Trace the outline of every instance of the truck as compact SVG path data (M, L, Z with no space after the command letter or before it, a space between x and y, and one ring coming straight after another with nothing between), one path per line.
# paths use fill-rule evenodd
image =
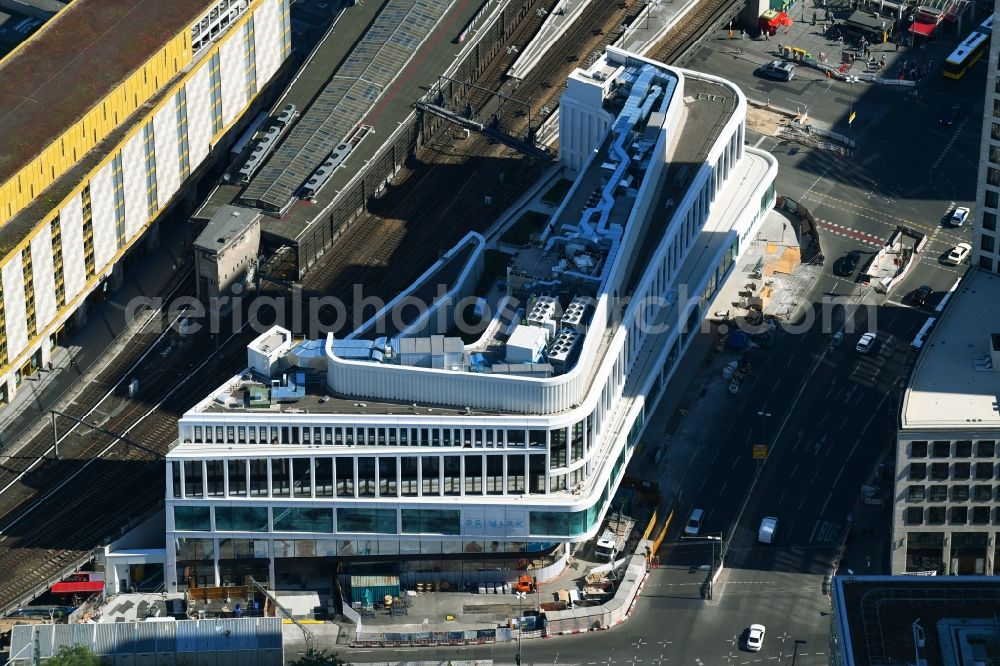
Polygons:
M594 546L594 551L597 558L606 561L612 561L614 557L622 552L635 523L634 519L617 512L608 518L605 528L598 537Z

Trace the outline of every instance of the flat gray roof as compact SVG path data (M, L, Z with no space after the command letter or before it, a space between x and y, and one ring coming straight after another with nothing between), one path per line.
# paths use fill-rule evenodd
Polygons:
M0 183L6 182L106 96L168 41L193 23L212 4L206 0L74 0L19 49L0 62L0 137L4 137L4 150L0 152Z
M254 224L261 217L261 213L255 209L227 205L221 207L211 219L206 227L194 242L194 247L211 252L217 252L221 249L235 236Z
M973 267L959 286L922 348L905 395L902 411L902 428L915 429L1000 427L998 404L1000 397L1000 368L988 369L991 352L991 334L1000 333L1000 277Z

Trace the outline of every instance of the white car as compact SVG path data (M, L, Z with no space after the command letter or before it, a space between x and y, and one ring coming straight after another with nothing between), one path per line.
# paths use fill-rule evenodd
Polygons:
M693 509L685 526L684 530L684 534L688 536L695 536L699 534L704 518L704 510L697 508Z
M967 207L956 207L952 214L950 221L953 226L960 227L965 223L970 213L970 209Z
M963 263L971 252L971 245L967 243L960 243L954 247L943 261L945 264L957 266Z
M765 634L765 626L760 624L754 624L750 626L747 635L746 642L746 646L749 651L758 652L761 650Z
M873 332L867 332L860 338L856 346L856 351L863 354L867 354L875 347L877 339L877 334Z

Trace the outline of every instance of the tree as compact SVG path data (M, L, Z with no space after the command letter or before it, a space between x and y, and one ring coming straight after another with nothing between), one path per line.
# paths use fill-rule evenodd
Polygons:
M326 650L317 650L311 647L299 658L291 662L291 666L351 666L341 659L334 653L329 655Z
M101 660L85 645L73 645L71 646L64 646L60 648L53 657L45 661L46 666L101 666Z

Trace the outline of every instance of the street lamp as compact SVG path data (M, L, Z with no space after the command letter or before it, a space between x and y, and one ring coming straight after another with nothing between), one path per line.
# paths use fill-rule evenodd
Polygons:
M722 531L721 533L710 535L688 536L682 536L682 539L708 541L711 543L711 557L709 569L708 586L708 599L712 599L713 593L713 582L716 565L715 544L720 542L720 549L723 538Z
M522 662L521 659L522 654L521 651L521 636L523 632L523 617L522 606L526 593L522 591L517 591L516 595L519 601L518 632L518 637L516 661L516 665L520 666Z
M768 443L767 440L767 433L766 429L767 419L772 416L773 413L767 412L762 409L756 413L761 417L761 441L760 443L766 447ZM761 458L757 458L758 462L758 470L759 472Z
M849 83L850 89L850 105L848 125L849 125L849 134L852 130L852 126L854 118L853 101L854 101L853 88L854 83L858 80L856 76L848 76L845 80Z

